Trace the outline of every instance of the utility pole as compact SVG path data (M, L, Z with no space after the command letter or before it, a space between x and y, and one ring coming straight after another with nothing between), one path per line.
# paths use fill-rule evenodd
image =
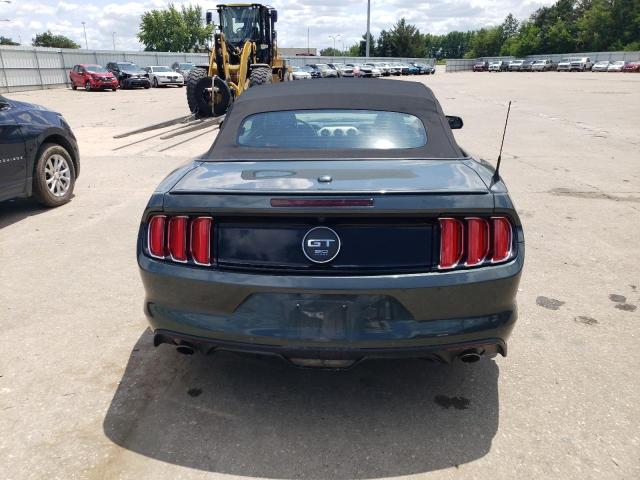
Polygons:
M308 26L307 45L307 55L310 55L310 29Z
M370 55L370 0L367 0L367 26L366 39L366 43L365 56L368 58Z
M88 50L88 44L86 30L85 23L87 22L82 21L81 24L82 22L84 32L85 44L86 49Z
M116 50L115 41L115 32L112 32L113 49L114 51Z

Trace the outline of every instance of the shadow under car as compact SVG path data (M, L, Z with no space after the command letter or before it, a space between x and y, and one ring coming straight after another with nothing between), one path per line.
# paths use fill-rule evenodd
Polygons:
M493 360L484 359L471 365L458 362L448 365L435 364L420 360L369 360L343 372L297 368L278 358L221 352L210 355L179 356L168 344L154 349L151 332L146 330L133 349L127 367L109 408L103 426L106 436L119 446L157 460L200 470L241 476L280 478L367 478L416 474L455 466L481 458L489 451L499 423L498 392L499 368Z

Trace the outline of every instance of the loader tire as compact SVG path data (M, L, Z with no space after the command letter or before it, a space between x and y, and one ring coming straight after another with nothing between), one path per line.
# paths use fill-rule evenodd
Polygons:
M256 86L258 85L269 84L273 82L272 72L270 68L260 67L251 70L250 77L250 87Z
M210 95L204 89L207 82L208 74L206 69L197 67L190 70L186 83L186 92L187 100L190 111L198 117L208 117L213 116L213 110L210 103Z

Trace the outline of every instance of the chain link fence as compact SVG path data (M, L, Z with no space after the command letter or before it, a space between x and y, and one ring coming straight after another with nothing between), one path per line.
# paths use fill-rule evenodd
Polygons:
M69 84L69 71L77 64L94 64L105 65L109 62L132 62L141 67L160 65L170 66L173 62L190 62L196 64L208 64L208 55L204 53L140 52L100 50L64 49L16 46L1 46L0 51L0 92L5 92L63 87ZM330 57L316 56L284 56L290 65L299 66L312 63L366 63L371 61L398 62L414 61L418 63L426 63L435 64L435 59L399 58Z
M605 61L640 61L640 51L618 51L614 52L591 52L563 54L549 54L529 55L521 58L527 60L547 59L557 63L566 58L573 57L589 57L592 62ZM496 56L492 57L482 57L475 59L446 59L446 72L471 71L474 63L481 61L496 61L500 60L509 61L517 59L513 56Z

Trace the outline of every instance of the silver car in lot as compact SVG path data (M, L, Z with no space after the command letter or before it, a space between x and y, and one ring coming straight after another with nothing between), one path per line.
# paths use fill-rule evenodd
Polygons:
M333 69L337 71L339 77L353 77L354 75L353 68L350 67L342 63L329 63L328 66Z
M597 61L593 66L591 70L594 72L604 72L608 71L609 66L612 64L610 61Z
M558 67L554 62L548 59L539 59L535 60L531 66L531 71L549 71L554 70Z
M184 84L184 77L179 73L166 66L150 66L144 68L147 77L151 83L152 86L156 88L162 86L172 85L182 87Z
M511 71L521 71L523 66L525 62L525 60L519 59L518 60L514 60L509 63L508 70Z
M316 68L320 70L322 79L323 78L336 78L340 75L338 75L338 71L330 67L329 65L325 64L313 64L311 66Z
M193 63L189 62L174 62L171 67L171 69L182 75L185 78L187 78L190 70L194 68L195 66Z

